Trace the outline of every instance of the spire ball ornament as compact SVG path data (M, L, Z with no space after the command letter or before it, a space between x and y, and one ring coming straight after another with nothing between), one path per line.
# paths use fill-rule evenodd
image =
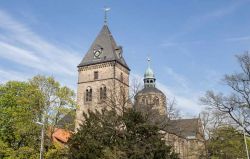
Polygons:
M149 67L150 65L150 61L151 61L149 57L147 58L148 64Z

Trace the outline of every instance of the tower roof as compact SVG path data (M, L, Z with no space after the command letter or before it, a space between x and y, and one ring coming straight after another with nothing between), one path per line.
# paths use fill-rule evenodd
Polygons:
M122 47L117 45L107 25L105 24L102 28L100 32L93 43L88 51L85 55L78 67L90 65L100 63L112 61L116 61L128 69L130 69L129 68L124 59L122 53Z
M144 75L144 86L145 88L150 87L155 87L155 79L156 81L153 70L150 68L150 60L148 57L148 67L145 72Z
M138 94L145 94L154 93L163 94L164 96L164 93L162 91L155 87L146 87L144 88L137 93Z
M153 71L150 67L148 67L145 72L144 74L144 78L156 78L154 76L154 72Z
M148 67L145 72L144 75L144 79L148 79L146 78L150 79L150 78L154 79L155 77L154 78L154 73L150 66L150 58L148 58Z

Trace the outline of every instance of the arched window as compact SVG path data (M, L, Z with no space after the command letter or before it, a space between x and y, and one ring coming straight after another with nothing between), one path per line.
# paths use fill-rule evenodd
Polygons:
M142 104L146 104L146 101L144 96L142 99Z
M106 99L107 95L107 93L106 86L104 85L102 85L100 89L100 100L102 100Z
M155 105L159 105L159 98L157 97L154 98L154 103Z
M97 80L98 78L98 71L94 71L94 80Z
M91 87L87 87L85 95L86 95L86 99L85 97L86 102L88 102L92 101L92 88Z

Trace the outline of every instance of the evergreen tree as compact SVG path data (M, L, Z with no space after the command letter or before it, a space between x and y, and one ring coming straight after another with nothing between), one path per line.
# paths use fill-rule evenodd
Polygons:
M73 159L117 159L177 159L178 155L174 153L171 147L166 145L164 140L161 140L163 136L159 133L159 129L156 125L150 124L142 114L132 109L129 109L122 114L118 114L115 110L108 111L104 110L101 112L89 112L88 115L84 113L85 120L79 129L77 133L73 136L69 142L69 157Z

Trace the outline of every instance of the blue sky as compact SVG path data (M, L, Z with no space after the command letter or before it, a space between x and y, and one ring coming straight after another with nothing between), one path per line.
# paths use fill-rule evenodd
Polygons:
M199 103L199 98L208 90L228 91L220 81L224 74L239 70L235 55L250 49L250 0L213 0L207 1L191 0L187 1L181 0L164 1L156 0L152 1L138 0L123 1L119 0L108 1L100 0L76 0L72 1L68 0L10 0L6 1L0 0L0 84L9 80L26 80L37 74L51 75L64 84L76 90L77 74L77 66L102 27L103 23L103 6L111 7L108 17L109 27L118 44L123 46L125 58L131 69L131 77L142 77L147 65L146 59L149 55L152 60L152 67L156 75L158 88L166 92L167 97L177 99L177 107L187 116L196 116L203 107Z

